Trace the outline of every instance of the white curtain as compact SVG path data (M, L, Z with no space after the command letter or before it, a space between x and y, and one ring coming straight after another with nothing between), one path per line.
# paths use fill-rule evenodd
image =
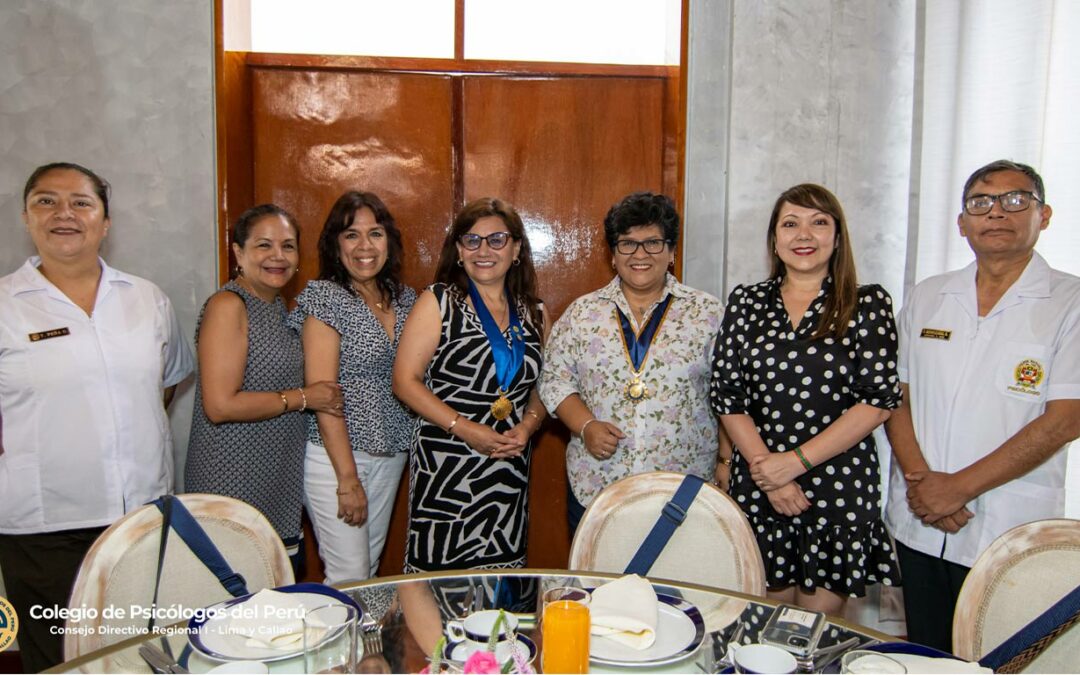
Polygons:
M1055 211L1050 226L1041 236L1037 249L1053 267L1080 275L1080 151L1080 42L1075 37L1080 31L1080 3L1075 0L968 0L925 2L921 127L916 156L922 155L916 170L917 212L915 259L913 282L968 264L974 256L955 228L964 180L976 168L1001 157L1032 165L1045 178L1048 201Z
M908 284L968 264L974 256L956 228L964 181L973 170L995 159L1006 158L1032 165L1043 176L1053 215L1049 228L1041 234L1037 249L1054 268L1080 275L1080 40L1080 0L978 0L946 1L931 0L921 4L923 37L921 110L917 108L913 179L913 246L909 249ZM1080 443L1074 443L1070 453L1067 499L1067 515L1080 518Z

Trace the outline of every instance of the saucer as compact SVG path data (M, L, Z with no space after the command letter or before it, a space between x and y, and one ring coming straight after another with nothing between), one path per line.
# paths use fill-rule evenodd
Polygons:
M463 641L462 642L448 643L445 650L446 660L463 663L476 651L476 647L471 647L469 643ZM517 644L522 653L526 655L527 662L531 663L534 661L537 651L535 643L528 637L524 635L517 635Z

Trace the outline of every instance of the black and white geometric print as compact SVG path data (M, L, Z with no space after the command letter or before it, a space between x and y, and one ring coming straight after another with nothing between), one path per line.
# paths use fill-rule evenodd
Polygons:
M465 442L446 433L443 428L418 418L414 432L410 462L410 512L405 567L408 572L487 567L491 568L524 567L528 517L528 487L531 444L520 457L495 461L473 451ZM464 418L504 432L520 422L530 395L540 373L542 354L539 333L523 318L525 349L524 363L515 376L506 395L514 406L510 417L499 422L491 415L491 404L497 399L499 390L493 355L477 315L461 296L440 284L431 287L438 301L443 319L440 341L427 373L427 384L434 393ZM527 316L519 306L519 316Z

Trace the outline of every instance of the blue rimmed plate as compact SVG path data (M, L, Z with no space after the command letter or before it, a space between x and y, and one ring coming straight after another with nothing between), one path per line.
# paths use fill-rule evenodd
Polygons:
M649 668L677 662L693 654L699 649L705 634L705 625L701 613L695 605L672 595L657 593L658 603L658 620L656 630L656 641L648 649L637 650L605 637L590 636L590 662L608 666Z
M188 624L188 639L193 649L206 657L218 661L257 661L270 662L292 658L304 652L302 646L281 650L247 645L248 638L230 630L229 624L233 618L227 610L238 606L249 600L255 594L249 594L210 606L202 613L191 619ZM294 594L303 606L308 609L336 602L359 609L355 602L345 594L331 587L314 583L300 583L275 589L280 592Z

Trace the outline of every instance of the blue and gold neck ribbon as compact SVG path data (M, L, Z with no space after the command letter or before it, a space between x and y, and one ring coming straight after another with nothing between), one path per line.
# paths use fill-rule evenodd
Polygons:
M670 306L671 294L669 293L655 308L649 320L642 329L640 333L635 334L630 320L617 305L615 311L620 324L625 355L630 363L632 378L624 388L624 397L634 403L649 397L650 393L647 386L641 381L641 372L643 368L652 342L664 320Z
M525 348L522 327L515 307L509 292L505 294L509 312L509 324L510 334L509 343L502 333L472 281L469 280L469 295L493 353L499 390L499 397L491 406L492 416L498 420L503 420L510 416L512 405L506 396L511 383L523 365Z

